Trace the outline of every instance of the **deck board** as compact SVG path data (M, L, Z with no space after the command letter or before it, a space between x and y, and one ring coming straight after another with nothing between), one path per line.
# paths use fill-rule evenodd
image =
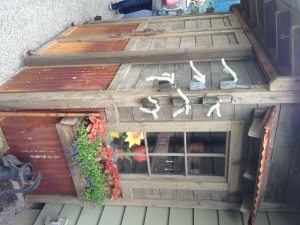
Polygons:
M44 225L45 220L48 215L52 215L60 214L61 210L62 210L64 205L62 204L46 204L43 208L41 212L37 218L34 224L35 225Z
M170 211L169 225L193 225L193 219L192 217L193 213L193 209L174 208L173 208L171 208Z
M168 225L169 215L169 208L163 208L153 207L149 207L148 206L144 224L145 225Z
M146 211L146 207L141 207L127 206L124 213L123 219L121 225L143 225Z
M98 225L121 225L124 213L125 207L123 206L105 206L102 213L101 218ZM88 224L86 223L86 225L90 225Z
M67 224L70 225L77 225L78 217L79 219L82 209L83 208L79 205L75 205L65 204L60 214L61 217L68 218L68 220Z
M79 218L76 225L97 225L99 221L102 210L102 207L89 208L85 207L82 210Z

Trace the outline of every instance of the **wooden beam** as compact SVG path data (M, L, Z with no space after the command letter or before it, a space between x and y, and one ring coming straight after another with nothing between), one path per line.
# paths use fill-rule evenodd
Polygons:
M95 91L46 92L11 93L1 93L0 98L0 110L33 109L66 109L70 108L74 109L83 108L89 108L91 109L109 107L122 107L141 106L141 100L147 96L158 98L161 105L171 105L171 98L179 96L176 90L169 92L159 92L154 89L129 89L127 90L117 90ZM284 103L300 103L300 91L294 91L290 90L284 91L276 91L270 92L266 86L253 86L252 89L219 90L212 89L195 91L184 91L185 95L189 98L191 102L199 102L200 98L205 96L210 97L217 97L222 100L223 103L240 104L261 104L265 103L269 104Z
M190 122L184 121L177 122L173 121L167 122L168 121L163 122L162 121L158 122L134 122L112 123L107 123L106 126L108 131L117 131L121 132L126 131L152 132L167 132L171 130L174 132L182 132L187 131L191 132L194 131L201 132L208 131L215 132L217 131L222 132L226 132L231 130L231 121L213 121L215 122L207 121L194 121Z
M239 9L233 8L233 11L237 17L243 28L243 29L247 36L252 46L257 57L261 67L264 73L269 81L276 79L278 76L276 71L274 68L258 42L252 33L249 27L243 17L238 10Z
M270 91L287 90L300 90L300 77L298 76L281 76L276 79L270 82L269 86L270 90ZM300 56L299 59L296 64L300 67ZM298 74L299 76L300 74L300 69ZM300 45L298 44L297 44L298 46Z
M175 62L179 62L193 60L203 61L210 60L218 60L222 58L231 59L249 59L252 55L251 45L243 46L235 45L219 47L219 46L208 48L204 48L198 47L190 49L173 49L171 50L167 49L147 51L131 51L130 53L127 51L118 51L94 53L63 54L36 55L28 56L26 59L28 66L40 66L63 65L93 64L106 63L129 63L133 62L138 63L148 63Z

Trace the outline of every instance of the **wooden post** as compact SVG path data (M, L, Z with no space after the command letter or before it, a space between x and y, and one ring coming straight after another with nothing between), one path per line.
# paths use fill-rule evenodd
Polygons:
M290 14L288 10L283 10L281 11L277 11L276 14L276 52L277 60L278 64L283 66L285 65L289 65L290 57L289 55L290 51L290 35L289 31L290 27Z
M300 26L292 26L291 31L291 61L292 75L296 76L300 76Z
M257 33L259 37L264 37L264 11L263 6L264 0L256 0L256 12L257 28Z
M264 21L265 39L264 37L266 47L274 47L276 44L276 36L275 19L276 5L276 1L274 0L268 0L263 2L264 16Z

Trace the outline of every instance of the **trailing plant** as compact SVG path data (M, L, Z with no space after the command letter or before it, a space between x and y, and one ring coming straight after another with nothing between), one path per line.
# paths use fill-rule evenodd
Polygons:
M104 121L94 117L89 117L89 120L81 123L77 129L77 138L72 145L72 149L67 149L65 152L70 161L71 175L75 175L74 169L79 167L80 176L85 178L86 182L86 188L81 197L84 202L87 201L99 206L105 203L106 199L117 200L121 192L119 185L120 179L116 165L114 163L114 151L110 146L106 144L106 130Z

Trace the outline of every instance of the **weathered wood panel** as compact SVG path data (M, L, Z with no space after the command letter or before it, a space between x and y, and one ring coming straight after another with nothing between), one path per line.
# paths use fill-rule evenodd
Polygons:
M60 122L61 118L57 117L6 117L1 120L0 124L8 144L10 148L8 152L10 154L16 155L20 161L32 164L35 172L40 171L42 174L42 180L38 187L31 193L36 194L53 194L72 195L76 196L76 192L73 183L72 179L69 175L68 165L64 155L63 154L63 150L55 126L55 124ZM33 180L36 179L34 175Z
M283 202L285 198L286 189L290 170L295 168L291 168L291 164L294 151L299 132L300 123L299 122L299 106L295 104L283 104L281 108L278 123L272 158L269 175L267 183L267 188L266 192L265 201L278 202ZM296 195L294 199L296 200L298 195L299 194L295 193Z
M119 66L106 66L89 66L69 67L27 68L21 71L4 85L0 87L0 92L25 92L48 91L71 91L78 90L76 91L91 90L106 90L113 79L119 68Z

